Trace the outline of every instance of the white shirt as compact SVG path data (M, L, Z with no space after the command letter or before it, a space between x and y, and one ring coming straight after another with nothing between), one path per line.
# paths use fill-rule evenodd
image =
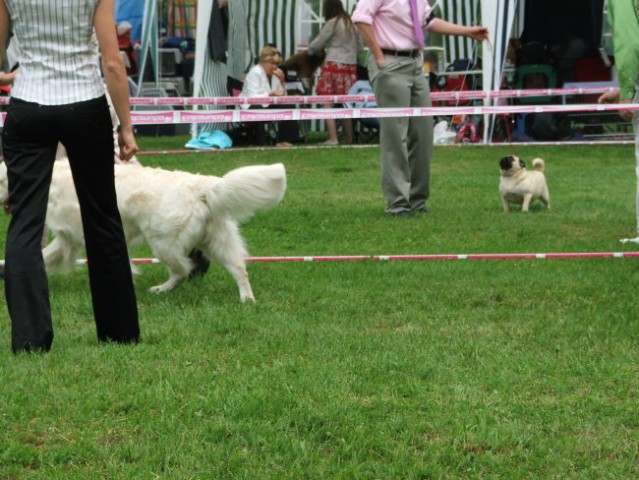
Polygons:
M97 45L91 41L94 13L99 0L66 0L62 1L42 0L5 0L12 22L14 34L19 43L19 53L20 71L16 76L12 90L12 96L27 101L45 105L61 105L94 99L106 94L100 72Z
M268 97L270 92L274 90L281 90L284 94L284 86L276 75L271 75L270 83L264 68L259 64L257 64L251 68L247 75L242 88L241 97ZM242 108L248 108L248 105L242 105ZM263 107L268 107L268 104L264 104Z

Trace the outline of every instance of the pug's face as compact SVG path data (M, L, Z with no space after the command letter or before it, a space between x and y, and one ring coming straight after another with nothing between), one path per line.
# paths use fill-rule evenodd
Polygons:
M526 168L525 162L516 156L504 156L500 161L500 168L503 175L510 176L514 174L518 171Z

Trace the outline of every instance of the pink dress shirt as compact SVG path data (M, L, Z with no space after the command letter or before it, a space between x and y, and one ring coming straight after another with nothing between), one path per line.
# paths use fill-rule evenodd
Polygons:
M352 16L352 22L372 25L374 35L381 48L400 51L419 49L414 33L409 0L359 0ZM418 0L417 4L419 18L424 29L428 29L430 24L427 19L431 16L432 9L427 0Z

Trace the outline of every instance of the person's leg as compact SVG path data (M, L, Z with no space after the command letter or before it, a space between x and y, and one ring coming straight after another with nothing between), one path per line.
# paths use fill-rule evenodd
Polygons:
M42 255L41 242L46 214L48 196L57 142L51 130L47 110L35 104L13 100L2 132L5 163L8 171L10 224L7 235L5 253L5 294L12 325L12 352L39 350L49 351L53 340L53 331L49 299L48 281Z
M404 117L394 118L385 117L380 119L380 138L382 181L382 188L387 204L385 211L392 214L397 214L410 211L411 177L407 146L408 118ZM409 107L411 99L412 66L416 62L412 59L403 57L395 57L387 56L385 68L379 69L373 57L369 60L369 74L376 98L378 106L383 108L402 107Z
M353 86L357 81L357 65L344 64L340 73L339 91L338 95L348 95L348 94ZM344 133L343 144L349 145L352 144L354 139L353 121L349 118L342 120L343 131Z
M433 118L425 116L409 117L408 138L408 158L410 169L411 188L410 193L410 205L412 210L425 211L425 204L429 196L430 170L433 142ZM432 107L429 84L422 71L421 62L416 62L414 74L414 81L411 98L411 107Z
M98 337L99 341L137 342L139 338L138 313L128 253L120 214L117 203L114 180L114 158L111 120L106 99L101 98L66 107L59 107L61 122L64 118L64 125L61 129L61 141L66 147L81 211L88 263L90 285Z
M323 143L330 145L337 144L338 142L337 130L336 121L333 119L325 119L327 130L329 135L327 140ZM331 104L323 104L323 108L331 108L334 106Z
M342 122L344 130L344 137L343 144L349 145L353 143L354 135L353 127L353 123L351 119L349 118L347 119L343 119Z
M249 123L249 127L257 145L259 146L263 146L267 145L266 128L267 122L258 121L254 121ZM248 108L253 109L258 109L262 110L266 107L259 105L252 105Z

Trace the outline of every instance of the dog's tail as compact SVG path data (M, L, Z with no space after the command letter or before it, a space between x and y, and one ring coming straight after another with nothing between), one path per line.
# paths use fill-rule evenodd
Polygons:
M542 158L536 158L532 161L533 167L536 171L543 172L544 172L545 164Z
M283 164L279 163L271 165L261 165L242 167L228 172L214 189L208 193L208 202L212 209L219 211L224 211L237 220L243 220L253 215L256 211L276 206L282 199L286 190L286 172Z

